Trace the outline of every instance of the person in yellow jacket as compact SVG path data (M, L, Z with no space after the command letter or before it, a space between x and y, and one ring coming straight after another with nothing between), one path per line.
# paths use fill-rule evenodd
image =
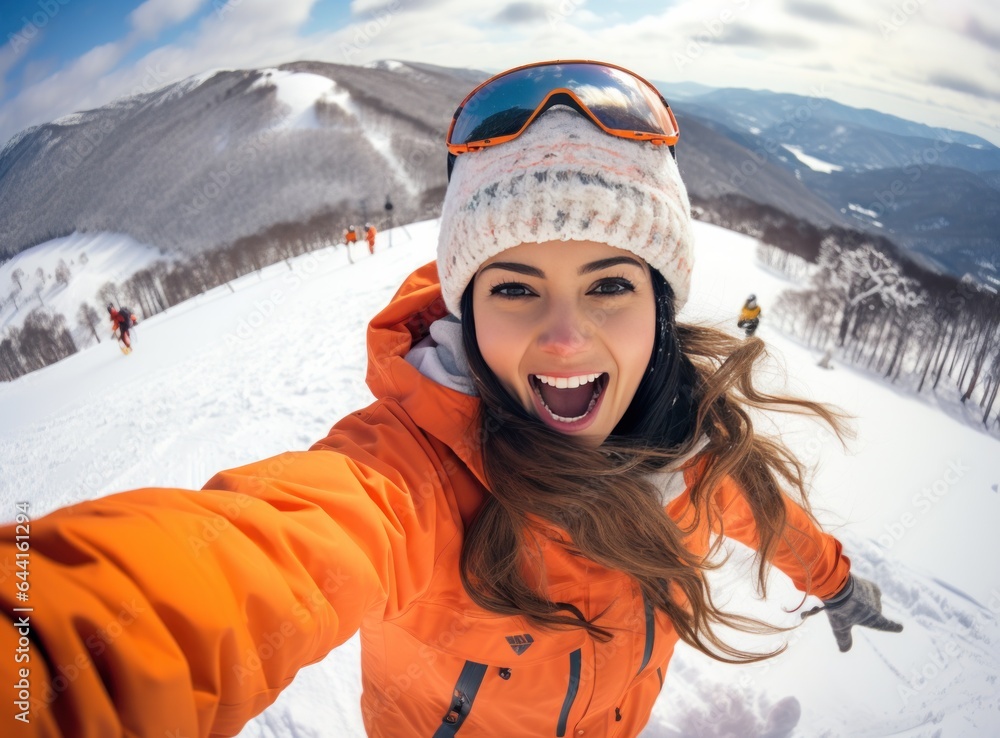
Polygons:
M377 400L339 421L315 446L219 473L201 491L143 489L90 501L0 529L0 559L27 571L0 589L0 674L15 696L16 736L232 736L276 699L303 666L317 661L361 630L363 719L369 736L637 736L648 719L678 639L727 662L761 658L726 643L716 626L757 627L715 606L704 573L724 536L757 549L759 585L775 565L804 593L822 599L840 650L850 649L853 625L899 631L883 614L877 585L853 574L839 542L814 524L796 464L775 439L762 439L745 420L745 402L770 410L790 404L839 426L838 418L822 404L746 393L756 353L720 330L683 324L675 317L688 298L693 251L689 201L670 148L678 139L665 103L627 71L588 61L573 75L563 65L532 65L532 86L512 86L515 96L576 79L624 88L603 98L621 106L615 119L645 120L647 140L621 139L578 89L572 110L495 93L521 71L498 76L474 91L452 126L449 143L451 177L442 213L437 261L416 271L369 326L368 384ZM498 104L544 108L529 124L489 107Z
M760 321L761 310L756 300L756 296L751 293L742 307L738 321L737 326L745 331L746 338L754 335Z

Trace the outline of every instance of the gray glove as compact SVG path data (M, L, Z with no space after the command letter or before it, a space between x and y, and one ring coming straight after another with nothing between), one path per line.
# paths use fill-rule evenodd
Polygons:
M875 583L851 574L844 588L833 598L825 600L823 607L816 607L802 614L803 619L824 610L827 614L839 648L841 652L849 651L853 643L851 628L857 625L888 632L902 632L903 626L883 616L881 610L881 591Z

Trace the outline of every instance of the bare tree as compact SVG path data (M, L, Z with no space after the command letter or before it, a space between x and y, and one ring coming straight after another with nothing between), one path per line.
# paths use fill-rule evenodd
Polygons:
M119 289L118 285L113 282L107 282L98 289L97 295L102 304L106 305L110 303L119 304L121 301Z
M19 306L16 299L23 289L21 280L24 276L24 271L17 267L11 274L11 278L14 285L11 295L11 298L14 304L15 312L19 311Z
M995 292L966 277L961 279L924 271L903 263L865 241L843 244L829 237L822 242L816 270L806 290L782 293L774 309L782 327L803 338L808 345L827 346L833 340L844 360L877 371L893 383L904 376L911 377L917 392L938 392L941 381L958 390L961 403L977 402L983 424L991 431L1000 419L1000 413L994 414L1000 392L1000 303ZM779 266L783 261L765 253L771 266Z
M32 311L26 318L20 333L20 344L19 349L27 371L34 371L76 352L76 347L66 327L64 316L52 314L40 308Z
M72 275L71 271L64 259L60 259L55 271L55 282L65 287L68 285Z
M88 328L93 334L99 344L101 341L97 329L100 323L100 314L89 303L81 303L77 313L78 325L84 328Z
M148 318L164 310L168 305L159 277L159 270L155 266L139 270L128 279L123 286L126 298L134 304L138 304L143 315Z
M0 381L10 381L26 373L22 358L18 349L19 341L19 331L15 330L7 337L0 340Z

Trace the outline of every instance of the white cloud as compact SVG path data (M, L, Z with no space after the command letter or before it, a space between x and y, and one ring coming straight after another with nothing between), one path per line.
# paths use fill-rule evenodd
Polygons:
M183 21L190 17L204 4L205 0L147 0L131 12L129 16L134 30L142 37L154 37L167 28Z
M9 40L0 47L0 100L4 97L7 74L28 52L37 41L40 35L37 31L29 35L24 33L23 29L15 34L10 34Z
M183 42L159 47L129 68L114 68L115 47L93 52L21 93L0 112L0 141L24 127L149 86L150 79L162 84L213 68L269 66L300 59L356 64L387 58L496 70L546 58L599 58L626 66L651 79L699 82L714 86L735 86L827 96L850 105L875 108L926 123L970 130L1000 142L1000 130L991 122L1000 120L1000 52L989 42L1000 30L1000 5L978 0L886 4L852 0L680 0L656 14L621 20L624 3L603 19L582 0L536 0L530 5L547 10L546 15L525 13L525 23L493 25L479 7L462 0L352 0L353 23L342 29L312 31L306 23L315 0L228 0L212 0L216 7ZM135 28L154 29L192 11L198 0L180 0L174 12L161 0L150 0L134 12L149 14ZM513 2L493 5L494 15Z
M0 129L8 137L24 126L32 123L56 118L66 113L99 105L108 100L102 92L103 79L119 62L125 51L124 43L114 42L95 47L73 62L70 66L51 75L41 82L27 88L0 110Z

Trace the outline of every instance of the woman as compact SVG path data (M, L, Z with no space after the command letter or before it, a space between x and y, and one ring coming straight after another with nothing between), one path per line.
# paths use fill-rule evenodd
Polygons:
M443 211L437 263L416 271L370 327L368 382L378 401L342 420L314 447L218 474L201 491L139 490L66 508L30 524L30 597L17 601L12 587L0 588L5 608L31 606L30 623L4 623L2 648L13 654L28 631L31 720L25 735L231 735L274 700L297 672L361 630L365 725L370 736L636 735L647 721L677 639L722 660L747 662L767 655L741 652L714 634L717 623L758 631L766 626L716 608L704 579L715 532L757 547L759 585L773 563L804 592L823 598L841 650L849 648L852 625L900 630L880 614L879 590L851 573L839 542L817 528L808 512L779 489L803 493L802 468L783 446L754 434L747 408L807 410L838 425L824 406L758 393L750 376L762 345L674 321L687 297L692 259L690 207L672 155L678 132L669 109L648 83L617 67L593 63L544 63L497 76L469 94L449 133L451 179ZM13 560L15 530L7 529L3 553ZM3 676L17 683L17 665L7 659Z

